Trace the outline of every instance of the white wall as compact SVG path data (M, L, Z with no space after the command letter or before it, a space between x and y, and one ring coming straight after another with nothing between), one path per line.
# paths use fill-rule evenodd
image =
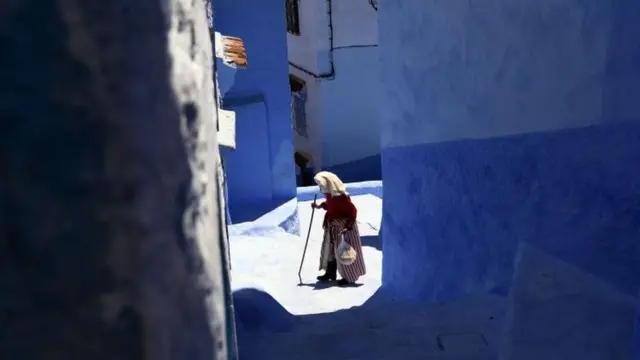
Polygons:
M332 18L333 22L335 79L322 82L324 127L323 132L324 163L326 167L342 164L378 154L380 149L380 138L377 105L380 91L379 86L379 60L377 44L378 40L377 20L378 12L365 0L332 0Z
M321 38L327 37L326 32L327 25L324 22L326 10L325 0L299 0L299 13L300 35L287 34L288 57L289 61L309 71L316 73L318 72L318 50L323 46Z
M377 44L378 40L377 27L377 13L366 0L299 0L299 10L300 36L287 33L288 55L289 61L311 72L318 74L329 70L329 60L327 54L330 48L329 16L328 12L330 3L332 13L334 48L355 45L366 45Z
M364 47L338 50L334 52L336 71L336 78L332 81L323 81L321 86L322 90L324 167L329 167L359 160L380 153L379 111L378 111L380 93L381 95L378 47Z
M289 61L316 74L330 71L330 40L328 8L330 3L332 16L335 79L318 79L290 65L290 73L304 80L308 88L307 115L308 138L302 137L294 131L294 148L313 154L315 168L333 166L380 153L377 111L379 78L377 47L351 48L344 47L377 45L378 40L377 21L378 14L367 0L306 0L299 3L301 36L288 34Z
M300 36L287 33L288 61L310 72L317 74L323 71L318 63L320 51L326 52L329 46L328 39L328 23L326 19L326 0L300 0L298 4L299 10ZM293 66L289 66L289 73L301 79L305 82L307 94L306 112L307 128L307 137L302 136L293 128L294 149L309 153L313 158L313 166L317 169L322 168L322 128L320 83L319 79L300 70ZM327 61L323 57L322 61Z
M332 6L334 37L334 48L339 47L355 45L367 45L378 44L377 13L367 0L332 0Z

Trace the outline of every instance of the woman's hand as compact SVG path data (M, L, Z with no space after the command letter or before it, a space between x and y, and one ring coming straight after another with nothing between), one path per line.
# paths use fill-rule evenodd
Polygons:
M311 204L311 208L316 209L317 209L321 208L321 206L314 202L312 203Z

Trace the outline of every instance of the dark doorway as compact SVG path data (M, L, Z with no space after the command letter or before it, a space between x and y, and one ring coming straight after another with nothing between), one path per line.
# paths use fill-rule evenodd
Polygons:
M300 171L299 186L310 186L314 185L313 175L313 168L311 165L311 160L309 155L300 151L296 151L294 154L295 163L299 170Z

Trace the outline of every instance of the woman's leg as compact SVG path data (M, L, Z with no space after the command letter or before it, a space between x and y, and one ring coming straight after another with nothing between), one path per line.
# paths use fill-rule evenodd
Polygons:
M327 267L325 271L325 274L317 277L317 280L322 281L335 281L337 278L337 263L335 259L333 260L329 260L328 264L327 262Z
M337 263L335 258L334 249L333 239L330 234L329 230L326 230L324 235L322 247L321 252L321 269L326 261L325 274L317 277L317 280L322 281L333 281L337 279Z

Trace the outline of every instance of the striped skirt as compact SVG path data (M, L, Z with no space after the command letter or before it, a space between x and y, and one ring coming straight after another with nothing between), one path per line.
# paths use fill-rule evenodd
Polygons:
M350 265L343 265L338 262L337 265L338 272L343 279L353 283L361 276L366 274L366 269L362 251L362 245L357 225L354 225L353 229L344 234L345 241L355 249L357 254L356 261ZM320 270L326 270L328 262L336 260L336 251L340 243L340 232L345 228L346 220L340 219L330 221L324 233L323 243L321 248L320 261Z

